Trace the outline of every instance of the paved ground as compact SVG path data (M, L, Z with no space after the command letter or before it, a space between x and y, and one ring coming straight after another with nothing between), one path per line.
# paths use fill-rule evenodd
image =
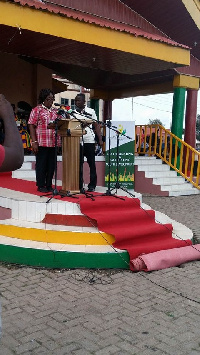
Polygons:
M2 309L2 336L0 346L0 355L19 354L59 355L66 354L86 355L91 354L99 355L116 354L145 354L196 355L200 353L200 263L196 261L181 266L149 273L135 273L117 270L113 271L67 270L56 271L6 265L0 265L0 286ZM165 213L174 219L186 225L196 233L196 239L200 238L199 196L162 198L144 196L143 201L155 209Z

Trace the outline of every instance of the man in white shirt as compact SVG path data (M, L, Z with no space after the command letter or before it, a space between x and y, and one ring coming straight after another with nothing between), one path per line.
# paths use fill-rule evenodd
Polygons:
M85 106L85 95L82 93L78 93L75 99L76 110L77 114L84 115L91 120L91 124L86 124L84 128L86 134L83 135L83 144L80 145L80 155L81 159L80 170L80 190L84 189L83 188L83 159L85 155L90 169L90 181L88 185L88 191L91 192L95 191L96 186L97 182L97 178L95 160L95 134L98 140L98 143L101 147L103 144L102 137L99 123L98 122L96 114L94 110L90 108Z

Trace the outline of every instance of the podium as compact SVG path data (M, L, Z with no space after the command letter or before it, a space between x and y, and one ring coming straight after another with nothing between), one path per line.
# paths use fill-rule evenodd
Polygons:
M58 124L58 133L62 138L62 188L61 193L76 193L80 192L79 185L80 160L80 138L85 132L83 127L82 129L82 124L86 123L87 124L92 123L92 119L81 119L83 120L71 119L65 118L58 121L57 126Z

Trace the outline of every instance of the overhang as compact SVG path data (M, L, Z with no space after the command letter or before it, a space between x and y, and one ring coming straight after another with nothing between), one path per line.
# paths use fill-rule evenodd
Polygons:
M62 11L53 3L51 8L38 1L18 1L18 3L0 1L0 28L1 32L0 51L8 53L18 54L26 60L41 63L52 69L57 73L87 88L111 89L119 86L123 87L132 82L134 77L157 71L163 71L171 68L189 65L190 61L190 52L189 48L171 40L157 31L150 33L140 28L124 24L116 23L109 24L105 21L100 24L96 20L90 21L86 18L82 19L66 15L67 10ZM126 77L125 81L116 82L116 76L121 80Z
M132 0L120 0L131 9L135 11L142 16L152 24L158 28L162 31L172 39L188 46L191 48L191 54L199 59L200 59L200 1L198 0L147 0L134 1Z

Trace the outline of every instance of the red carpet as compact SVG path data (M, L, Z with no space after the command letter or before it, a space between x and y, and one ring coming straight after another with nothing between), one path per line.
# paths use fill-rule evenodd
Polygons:
M116 241L113 246L120 249L124 249L128 251L130 256L130 260L137 258L139 255L153 252L161 250L183 247L187 245L191 245L191 240L182 241L172 238L172 224L167 224L163 225L155 222L154 215L154 211L145 211L140 208L140 201L137 199L125 198L125 200L118 199L111 196L105 196L103 197L98 197L93 201L86 199L80 200L81 211L91 218L97 220L99 230L106 232L115 236Z
M133 267L133 271L142 271L140 270L149 271L159 270L180 265L186 262L197 260L200 260L200 244L193 245L183 247L166 250L163 250L143 255L135 259L131 260L131 263Z
M37 189L36 183L33 181L29 181L20 179L12 178L12 173L10 172L8 173L0 173L0 187L9 189L21 192L37 195L42 195L42 193L38 192Z
M29 181L21 179L12 178L12 176L11 172L7 173L0 173L0 187L9 189L20 192L27 193L39 196L47 195L45 194L37 191L37 187L35 181ZM83 195L77 195L77 199L70 197L64 197L63 200L71 202L78 203L79 199L79 198L83 198ZM61 198L59 195L58 196L54 196L54 198ZM57 186L58 191L60 188L61 190L61 186ZM46 196L51 198L51 193L50 196Z

